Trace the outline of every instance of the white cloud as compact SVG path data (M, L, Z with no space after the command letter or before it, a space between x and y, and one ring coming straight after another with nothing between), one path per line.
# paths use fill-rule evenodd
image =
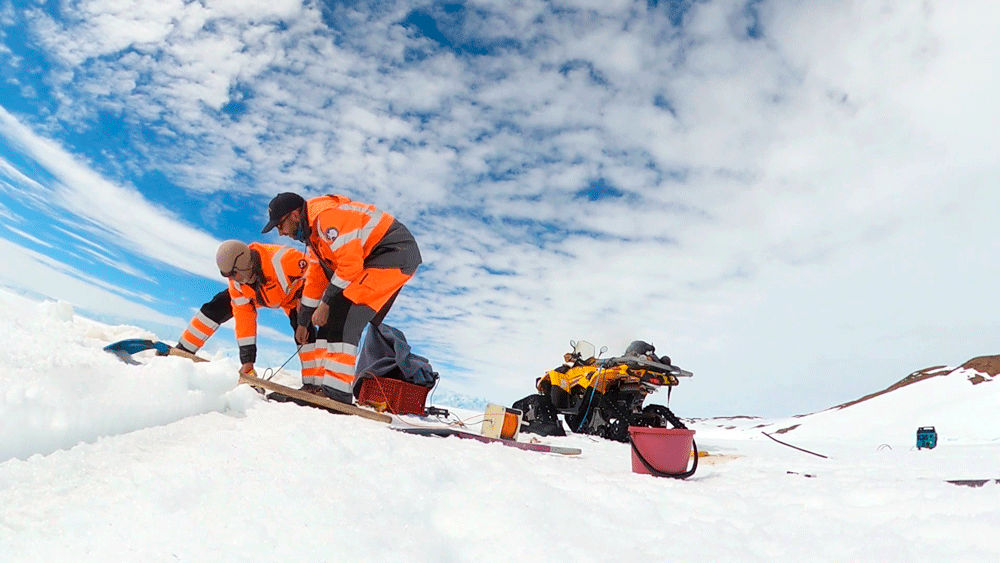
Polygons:
M58 207L88 222L109 240L127 243L150 259L211 279L216 279L217 275L214 270L214 252L220 242L202 232L181 222L175 214L146 202L136 191L116 186L79 162L62 148L50 140L37 136L0 107L0 132L12 145L43 166L56 177L56 183L50 188L44 189L45 200L49 206Z
M52 248L52 245L46 242L39 239L38 238L23 231L15 228L9 225L3 225L7 230L15 234L40 246L45 247Z
M0 279L5 285L27 289L50 298L66 301L89 312L105 315L118 319L137 319L174 326L182 326L187 322L164 314L144 305L137 304L135 300L147 300L148 296L129 291L96 278L39 253L28 249L0 237L0 254L11 267L0 268Z
M272 195L276 191L341 192L384 206L415 230L427 262L393 314L413 320L415 336L470 373L484 373L511 398L543 369L517 352L527 347L550 349L556 364L568 338L587 338L618 351L633 338L650 339L684 366L706 374L690 384L693 398L709 406L714 386L733 386L734 405L767 399L747 375L779 385L835 379L850 365L844 389L871 390L865 364L888 358L905 373L932 362L957 362L985 341L965 338L984 318L963 322L968 310L991 311L999 305L983 281L997 274L990 257L993 235L983 212L997 206L998 37L989 26L997 8L968 0L943 4L882 2L754 3L760 41L745 34L753 21L743 2L713 0L691 4L682 28L671 27L666 6L623 2L514 3L476 2L477 13L440 22L447 37L479 48L512 39L486 57L455 53L399 24L411 9L434 9L406 2L329 7L330 29L314 3L78 3L78 19L56 22L37 16L32 29L55 58L79 69L48 77L73 107L57 114L71 123L100 106L163 136L135 147L133 168L148 162L191 191ZM56 201L177 267L207 276L215 241L97 176L16 126L4 113L4 129L53 170L64 170ZM592 202L574 195L601 178L626 195ZM135 222L116 221L99 211L125 198L140 211ZM816 385L810 408L835 402ZM219 110L234 100L246 111L232 118ZM933 347L914 333L939 335Z

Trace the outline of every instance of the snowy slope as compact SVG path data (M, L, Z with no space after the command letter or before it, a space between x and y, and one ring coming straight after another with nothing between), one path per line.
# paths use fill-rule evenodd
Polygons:
M782 421L747 419L695 423L699 446L711 454L687 482L631 474L628 446L583 436L544 440L584 450L576 457L533 453L465 441L403 435L369 420L262 400L252 390L236 386L236 363L228 357L197 365L178 358L147 357L143 366L127 366L99 348L110 341L144 335L132 327L109 327L74 316L68 305L32 302L0 292L0 487L0 561L308 562L663 561L806 562L810 561L965 562L998 560L1000 544L991 528L1000 515L1000 485L973 489L944 483L949 478L998 477L995 423L983 416L995 397L991 382L973 386L958 377L937 377L848 408ZM936 424L943 441L935 451L912 450L916 425ZM826 460L776 444L759 433L800 423L782 438L830 456Z
M793 440L848 440L862 447L873 447L885 444L895 447L914 446L916 429L925 426L934 426L941 444L1000 444L1000 383L995 382L990 374L960 367L940 369L941 375L927 378L853 404L783 421L776 421L768 431L791 428L785 435Z

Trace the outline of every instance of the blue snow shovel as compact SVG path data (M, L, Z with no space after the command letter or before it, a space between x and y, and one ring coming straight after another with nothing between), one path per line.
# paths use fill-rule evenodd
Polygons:
M155 350L156 355L163 356L169 355L185 357L197 362L209 361L189 352L175 348L166 343L147 339L132 338L123 340L107 345L103 349L114 354L120 359L126 363L133 365L140 365L140 363L133 358L132 354L148 350Z

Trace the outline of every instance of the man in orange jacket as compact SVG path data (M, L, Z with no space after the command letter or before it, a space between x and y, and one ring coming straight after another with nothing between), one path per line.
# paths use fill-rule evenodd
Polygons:
M354 367L362 332L369 322L376 326L381 323L404 284L412 278L422 260L416 242L406 227L389 214L371 205L355 202L342 195L321 196L307 201L297 194L285 192L277 195L269 204L269 220L262 233L277 227L280 234L308 244L308 264L299 313L296 341L303 342L307 337L306 326L317 325L316 350L321 359L321 376L309 381L303 376L303 382L318 385L326 396L347 403L353 403Z
M297 310L305 280L306 258L300 251L289 247L258 243L245 244L239 241L230 240L222 243L217 252L217 263L221 274L229 280L229 287L204 305L191 321L178 342L178 347L192 353L197 351L222 323L235 317L235 331L240 353L241 374L253 373L256 359L257 309L261 307L282 309L288 314L293 331L298 328ZM302 366L302 378L313 378L319 366L315 350L315 330L306 329L306 337L298 353Z

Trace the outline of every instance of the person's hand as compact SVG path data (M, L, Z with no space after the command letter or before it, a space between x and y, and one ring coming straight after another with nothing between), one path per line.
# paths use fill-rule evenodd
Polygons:
M308 330L306 326L300 326L296 327L295 334L295 340L298 344L302 345L307 343L308 339Z
M254 362L243 363L239 370L239 375L247 375L256 376L254 368Z
M329 318L329 306L326 302L321 302L316 309L313 314L312 319L314 325L319 326L324 326L327 322Z

